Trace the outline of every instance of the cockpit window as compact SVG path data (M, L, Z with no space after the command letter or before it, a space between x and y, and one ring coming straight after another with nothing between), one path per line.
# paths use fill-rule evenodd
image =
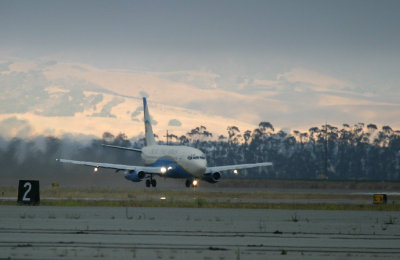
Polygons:
M188 156L187 159L189 160L193 160L191 159L195 160L204 159L202 160L206 159L204 155L199 156L193 155L192 156Z

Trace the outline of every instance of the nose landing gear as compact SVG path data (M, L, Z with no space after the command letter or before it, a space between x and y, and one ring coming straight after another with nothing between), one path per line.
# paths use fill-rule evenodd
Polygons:
M191 180L187 179L185 183L185 186L188 188L192 186L195 187L197 187L198 183L198 180L196 179Z

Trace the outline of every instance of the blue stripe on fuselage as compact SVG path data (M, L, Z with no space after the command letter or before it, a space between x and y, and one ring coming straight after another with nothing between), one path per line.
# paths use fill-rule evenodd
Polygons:
M190 179L194 178L194 176L190 174L180 166L178 165L176 161L169 157L163 157L158 159L155 163L149 165L147 166L160 167L165 167L168 169L168 167L172 167L172 169L168 170L166 174L165 176L173 178L183 178Z

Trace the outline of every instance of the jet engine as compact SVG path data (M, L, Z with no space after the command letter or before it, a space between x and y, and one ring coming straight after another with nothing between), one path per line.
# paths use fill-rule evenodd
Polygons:
M131 181L134 182L140 182L145 176L145 172L141 171L126 171L125 173L125 177L126 179Z
M214 173L206 174L204 175L202 179L210 183L215 183L219 181L221 177L221 174L218 172L212 172Z

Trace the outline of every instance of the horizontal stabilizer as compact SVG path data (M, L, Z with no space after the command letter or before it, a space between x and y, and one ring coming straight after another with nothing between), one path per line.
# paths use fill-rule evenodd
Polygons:
M142 152L142 150L141 149L133 148L124 147L111 145L103 144L102 145L102 146L116 149L131 151L136 152Z

